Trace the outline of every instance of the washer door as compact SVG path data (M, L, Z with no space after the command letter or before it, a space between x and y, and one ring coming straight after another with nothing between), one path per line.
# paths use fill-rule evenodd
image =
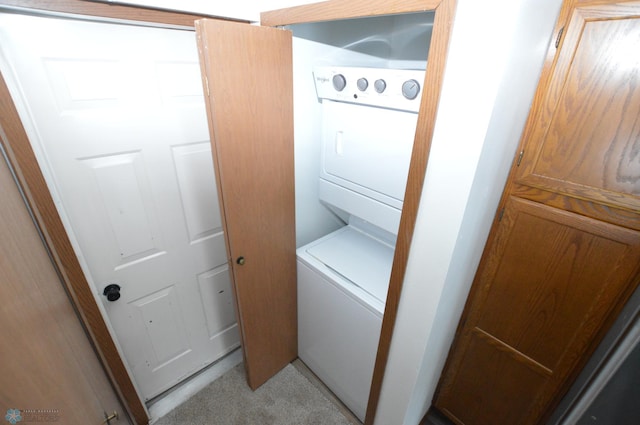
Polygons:
M340 283L330 279L324 274L299 260L298 267L298 354L301 359L361 421L364 421L382 321L381 315L373 311L341 288Z

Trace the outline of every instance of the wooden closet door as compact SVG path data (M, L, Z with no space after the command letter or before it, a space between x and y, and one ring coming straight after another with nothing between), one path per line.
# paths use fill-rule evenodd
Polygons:
M568 0L564 10L568 20L550 71L543 75L522 141L522 146L504 193L497 220L493 227L434 400L435 406L457 423L469 425L490 424L535 424L545 422L640 280L640 49L640 2L590 2L582 0Z
M295 237L293 130L292 36L290 31L215 20L199 20L196 25L201 66L207 101L208 119L227 249L241 333L245 366L250 387L255 389L297 357L297 303Z

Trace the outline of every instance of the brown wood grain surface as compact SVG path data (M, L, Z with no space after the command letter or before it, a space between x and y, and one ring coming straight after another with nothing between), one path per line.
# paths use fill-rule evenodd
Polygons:
M56 422L75 425L98 424L103 420L105 411L112 413L115 409L125 421L125 413L116 396L58 276L4 159L0 157L0 241L0 296L3 304L0 313L3 342L0 346L0 372L3 384L0 388L0 404L3 416L8 409L21 409L23 421L31 422L36 416L38 410L52 410L49 417Z
M491 418L499 423L538 423L543 409L575 367L588 343L600 333L613 309L627 296L637 283L640 260L640 232L624 228L514 197L508 205L492 245L488 249L476 279L478 287L469 306L464 326L442 383L437 403L438 407L449 412L464 424L484 424ZM530 380L517 381L519 395L530 401L524 409L520 402L495 405L497 399L512 395L497 391L494 385L506 378L482 373L497 368L504 374L510 363L517 363L537 373ZM482 350L475 350L479 339L484 341ZM485 411L487 405L492 406L490 416Z
M553 192L525 185L514 184L511 190L511 194L518 197L534 201L596 219L604 221L624 227L633 229L640 230L640 221L636 212L625 209L616 208L600 203L591 202L573 197L566 196Z
M530 137L540 142L528 146L518 174L518 183L581 199L632 211L640 210L640 162L636 153L640 136L640 77L637 70L640 66L640 56L635 51L640 42L640 17L629 12L629 5L618 5L607 8L599 6L577 8L566 33L546 98L542 102L534 132Z
M297 356L297 301L293 137L292 36L290 32L278 29L202 19L196 26L205 91L209 92L207 106L210 132L226 241L241 333L248 383L254 390ZM244 266L237 263L239 257L245 258Z

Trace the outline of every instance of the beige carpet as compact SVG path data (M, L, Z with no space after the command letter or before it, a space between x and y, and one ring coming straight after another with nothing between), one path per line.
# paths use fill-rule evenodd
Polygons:
M253 424L270 425L349 425L353 423L341 413L335 404L330 401L293 366L289 365L257 390L252 392L245 381L243 364L239 364L176 409L157 421L154 425L249 425Z

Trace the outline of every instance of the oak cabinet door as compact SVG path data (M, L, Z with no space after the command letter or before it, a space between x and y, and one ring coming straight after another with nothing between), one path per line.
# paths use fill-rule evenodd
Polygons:
M465 424L536 424L544 408L559 390L600 329L602 323L615 305L625 297L633 286L640 261L640 233L530 201L512 198L508 203L492 244L488 249L483 267L476 276L478 287L466 312L465 323L455 344L436 404L443 412Z
M640 6L635 2L576 7L567 28L547 92L536 110L537 115L524 147L523 161L517 172L516 183L565 196L621 209L636 211L640 210L640 79Z

